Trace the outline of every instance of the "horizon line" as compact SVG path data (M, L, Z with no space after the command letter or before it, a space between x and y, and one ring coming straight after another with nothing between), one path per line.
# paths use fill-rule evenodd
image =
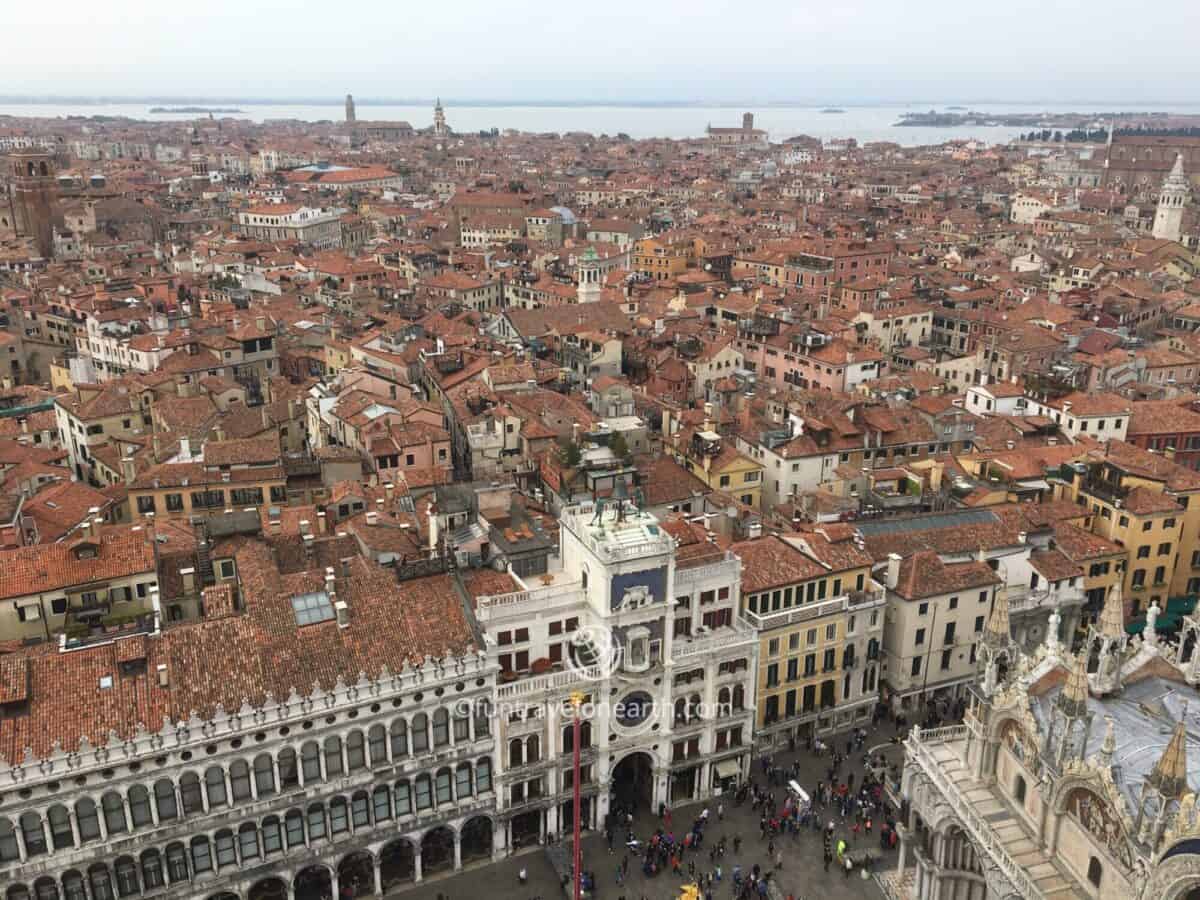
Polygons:
M560 107L801 108L829 106L836 104L847 107L864 108L887 106L940 106L974 104L982 105L1035 106L1050 104L1059 107L1074 105L1091 106L1112 105L1103 112L1139 113L1163 110L1143 110L1127 108L1135 104L1159 107L1197 108L1200 103L1137 101L1120 101L1124 109L1116 101L1088 99L1055 100L1005 99L990 98L967 100L961 98L898 100L826 100L800 99L768 101L685 99L672 98L607 100L592 98L557 99L537 98L462 98L444 97L442 106L477 107ZM100 105L158 103L238 103L249 106L300 105L337 107L345 103L344 95L334 98L319 96L267 97L207 95L146 95L0 94L0 103L14 105L68 105L77 104ZM436 98L362 96L353 98L356 106L417 106L432 105Z

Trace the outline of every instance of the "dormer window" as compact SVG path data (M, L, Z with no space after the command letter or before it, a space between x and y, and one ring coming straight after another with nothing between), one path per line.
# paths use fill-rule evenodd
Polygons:
M95 559L98 555L98 545L89 541L80 541L71 549L77 559Z

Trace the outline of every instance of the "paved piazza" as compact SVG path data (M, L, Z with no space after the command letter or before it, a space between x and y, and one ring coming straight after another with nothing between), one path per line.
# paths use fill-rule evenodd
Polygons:
M565 896L542 849L538 848L493 864L485 865L401 891L399 895L440 900L562 900ZM884 896L873 880L862 880L857 869L848 878L832 865L828 874L823 870L821 835L808 829L795 838L783 836L784 866L777 878L785 898L789 892L798 900L879 900ZM725 878L713 887L713 900L731 900L733 894L730 874L736 862L747 873L755 863L767 868L766 844L759 837L759 814L751 809L749 800L737 808L728 799L724 822L717 822L715 802L710 809L710 823L705 830L705 843L698 854L685 857L695 861L698 871L708 871L708 848L725 834L728 849L721 863ZM651 878L644 877L636 860L631 855L628 876L619 887L615 875L623 856L618 840L611 855L608 851L603 833L593 833L584 837L584 869L596 872L598 900L677 900L682 879L665 872ZM788 766L794 758L801 761L801 784L807 791L827 776L829 756L817 757L800 748L794 753L777 753L775 763ZM879 853L878 831L854 843L849 826L831 808L824 811L825 820L834 819L837 837L845 837L852 852L870 847ZM672 821L676 829L689 825L705 804L694 804L673 810ZM643 839L653 833L660 821L644 814L634 822L635 835ZM867 738L867 747L886 743L895 730L882 725ZM842 776L853 770L857 781L862 778L861 754L857 754L852 766L843 763ZM886 851L876 867L896 866L897 850ZM902 761L902 748L889 744L883 752L891 761ZM741 853L732 853L733 837L742 837ZM517 875L525 867L529 882L522 886ZM763 781L756 756L754 778ZM844 751L844 737L835 740ZM777 799L784 789L775 788Z

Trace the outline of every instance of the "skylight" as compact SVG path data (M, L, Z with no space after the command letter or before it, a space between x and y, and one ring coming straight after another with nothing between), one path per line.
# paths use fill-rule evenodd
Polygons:
M304 626L330 620L336 616L328 594L322 591L296 595L290 599L298 626Z

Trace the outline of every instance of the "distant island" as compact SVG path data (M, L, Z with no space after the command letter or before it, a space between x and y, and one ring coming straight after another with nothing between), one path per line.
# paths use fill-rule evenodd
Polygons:
M1163 112L1106 112L1084 113L1073 112L1055 113L1044 112L1022 113L990 113L968 110L961 112L941 112L931 110L927 112L902 113L899 121L893 124L898 127L951 127L973 126L996 127L1029 127L1059 129L1071 129L1085 127L1092 123L1118 120L1125 124L1135 124L1149 126L1153 123L1189 124L1193 116L1170 114Z
M162 107L156 106L149 109L149 113L154 114L221 114L242 113L242 109L236 108L214 107L187 106L181 107Z
M957 105L952 105L947 107L948 110L966 110L968 107Z
M830 114L836 114L843 113L846 111L844 109L831 107L820 110L821 113Z

